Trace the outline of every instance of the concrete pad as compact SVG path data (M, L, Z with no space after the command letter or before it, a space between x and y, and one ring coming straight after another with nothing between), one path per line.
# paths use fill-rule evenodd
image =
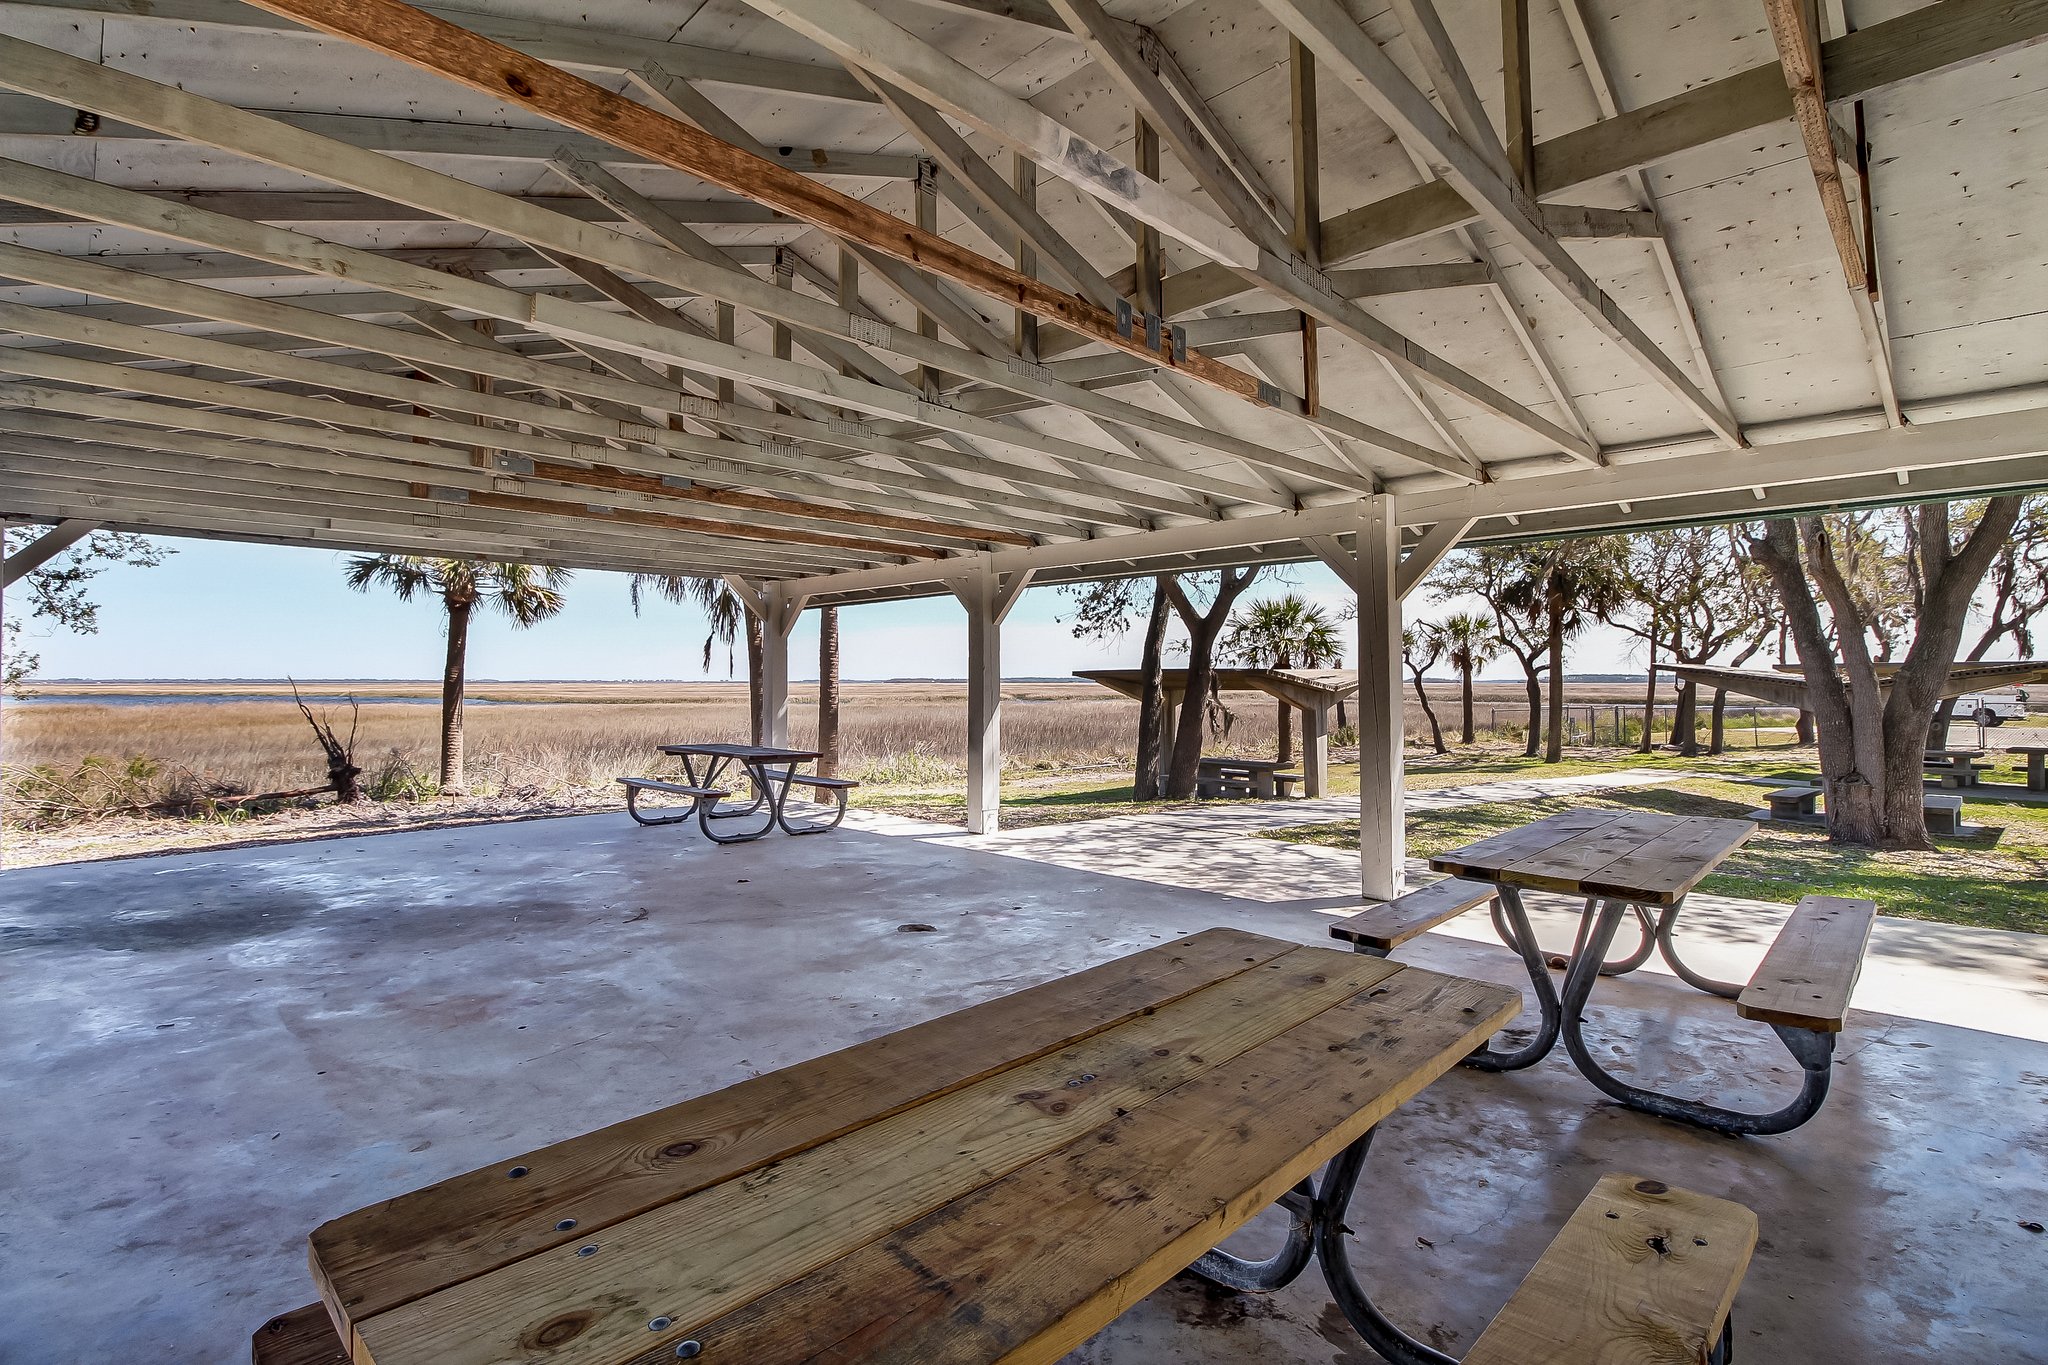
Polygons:
M619 814L0 873L0 1083L10 1102L0 1140L0 1186L10 1217L0 1245L0 1361L240 1360L255 1325L311 1298L302 1237L321 1220L496 1159L1212 924L1231 924L1306 943L1325 943L1326 910L1051 864L903 820L719 850L688 828L640 829ZM1914 1003L1936 981L2005 995L1970 1018L2040 1007L2048 965L2001 937L1887 921L1867 984L1923 1017L1858 1013L1845 1037L1833 1098L1812 1125L1779 1139L1725 1140L1613 1108L1559 1057L1512 1077L1456 1071L1388 1122L1351 1215L1363 1272L1390 1315L1455 1354L1468 1344L1602 1170L1630 1170L1751 1204L1765 1238L1735 1310L1747 1358L1823 1361L2043 1358L2040 1303L2048 1300L2048 1241L2020 1224L2048 1217L2048 1044L1925 1018L1963 1006ZM1175 1281L1074 1354L1083 1362L1369 1361L1314 1273L1261 1301ZM1651 1075L1737 1103L1790 1084L1796 1070L1769 1033L1649 970L1599 987L1595 1038ZM1402 951L1408 961L1514 984L1519 961L1475 938L1432 933ZM1758 911L1705 906L1697 919L1703 969L1740 957L1759 933ZM1289 864L1335 878L1351 861L1338 852L1221 835L1209 856L1220 878L1246 845L1318 856Z

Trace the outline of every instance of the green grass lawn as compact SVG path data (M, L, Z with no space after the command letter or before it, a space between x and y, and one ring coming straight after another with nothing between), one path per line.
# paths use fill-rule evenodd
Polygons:
M1832 845L1821 830L1767 825L1700 886L1705 893L1787 903L1812 892L1872 899L1888 915L2029 932L2048 932L2048 807L2011 801L1969 799L1966 818L1999 832L1974 840L1941 839L1933 852L1884 852ZM1675 776L1669 785L1594 795L1493 803L1449 810L1411 813L1406 824L1410 854L1424 858L1568 809L1587 807L1741 819L1762 804L1762 788L1733 781ZM1276 830L1266 837L1355 848L1358 825L1353 821Z

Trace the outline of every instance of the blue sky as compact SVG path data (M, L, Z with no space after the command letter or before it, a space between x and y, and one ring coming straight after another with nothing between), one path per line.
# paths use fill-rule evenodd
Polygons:
M156 569L112 568L94 582L102 629L94 637L52 633L31 622L24 646L42 654L42 678L425 678L438 676L442 649L440 613L432 602L400 603L383 591L358 595L342 583L345 556L331 551L177 539L175 553ZM579 573L568 588L569 607L560 617L523 632L498 617L480 617L473 631L469 674L478 679L692 679L727 676L722 652L708 675L700 668L704 621L696 611L652 600L636 619L621 574ZM965 667L964 616L950 597L842 610L842 673L848 679L963 676ZM1075 640L1061 618L1069 614L1070 600L1055 589L1033 589L1018 605L1004 628L1004 671L1007 676L1058 676L1080 668L1136 664L1138 635L1107 643ZM1333 608L1346 599L1334 576L1317 566L1299 566L1253 590L1251 599L1290 587ZM1632 670L1625 641L1605 633L1588 639L1570 664L1574 673ZM807 612L792 642L792 676L802 680L816 677L816 614ZM6 609L21 610L20 596L9 592ZM1423 608L1429 615L1451 610L1453 605Z

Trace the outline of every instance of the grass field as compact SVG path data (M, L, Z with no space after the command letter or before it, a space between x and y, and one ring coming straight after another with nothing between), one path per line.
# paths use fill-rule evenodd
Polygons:
M1939 839L1933 852L1885 852L1832 845L1822 830L1767 824L1699 888L1705 893L1783 903L1814 893L1870 898L1888 915L2037 933L2048 932L2048 806L1973 796L1966 807L1967 819L1991 831L1977 839ZM1739 819L1763 804L1761 787L1734 779L1746 777L1811 776L1810 753L1804 763L1777 758L1706 760L1666 756L1604 760L1607 766L1671 767L1669 783L1596 795L1484 804L1447 810L1411 812L1406 823L1410 856L1430 856L1571 808L1593 807ZM1267 836L1297 842L1355 848L1356 821L1276 830ZM1995 781L2021 781L2008 763L1987 777Z

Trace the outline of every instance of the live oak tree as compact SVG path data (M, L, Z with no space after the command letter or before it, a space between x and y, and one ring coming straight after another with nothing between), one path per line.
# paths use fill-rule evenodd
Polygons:
M1795 642L1817 730L1828 828L1834 841L1883 848L1924 848L1930 845L1924 822L1922 760L1933 717L1964 630L1972 599L2019 519L2022 499L2008 495L1954 512L1948 503L1931 503L1891 513L1892 539L1912 590L1912 611L1905 623L1885 617L1880 600L1857 590L1856 571L1874 559L1885 528L1868 517L1849 519L1810 516L1766 522L1749 541L1750 554L1768 571ZM1888 686L1881 687L1877 663L1905 646Z
M1167 586L1170 575L1150 579L1124 578L1063 587L1062 591L1076 600L1076 613L1070 624L1076 637L1103 638L1125 634L1140 603L1148 604L1141 660L1140 711L1133 779L1133 800L1151 800L1163 795L1168 738L1164 733L1163 658L1172 612Z
M1541 621L1549 671L1544 762L1554 763L1562 761L1565 644L1595 620L1611 617L1626 597L1622 545L1613 537L1555 540L1524 549L1520 566L1501 587L1504 603L1525 620Z
M1748 559L1733 527L1694 526L1658 530L1621 539L1620 574L1624 596L1605 617L1611 624L1645 641L1649 648L1649 686L1640 752L1650 751L1658 655L1677 663L1706 664L1742 642L1748 642L1742 660L1760 649L1771 615L1769 577ZM1672 742L1684 755L1698 754L1698 684L1681 680L1672 729ZM1716 691L1716 713L1719 717L1725 698Z
M1430 728L1434 751L1440 755L1449 753L1442 735L1442 730L1424 686L1425 673L1438 662L1447 647L1442 626L1426 622L1418 626L1405 628L1402 634L1403 660L1411 675L1415 691Z
M0 683L12 690L27 680L40 667L40 655L21 647L25 621L40 621L62 631L85 636L99 632L98 605L88 593L91 582L114 566L154 567L175 551L138 534L97 530L56 557L22 577L17 590L27 596L26 610L17 603L4 614L4 652L0 652ZM45 533L43 527L9 528L5 533L5 551L9 556L28 546Z
M1493 616L1496 639L1517 662L1523 672L1527 710L1524 756L1534 758L1542 744L1545 631L1541 616L1510 594L1510 587L1526 576L1533 562L1528 547L1505 545L1481 545L1452 555L1432 577L1438 601L1468 595L1483 599Z
M1208 704L1213 688L1216 642L1239 597L1249 588L1259 572L1259 565L1216 571L1214 590L1206 608L1199 607L1179 577L1167 580L1167 594L1187 634L1189 654L1183 703L1172 745L1166 796L1178 799L1193 797L1197 784L1201 752L1208 729ZM1186 576L1205 586L1211 575L1204 573Z
M345 575L349 587L364 592L376 586L387 586L402 601L434 596L445 610L447 641L442 684L439 786L444 794L462 794L466 788L463 707L466 679L466 654L470 624L477 608L500 611L519 627L530 627L559 613L566 604L561 589L572 576L568 570L508 562L460 560L397 555L352 556Z

